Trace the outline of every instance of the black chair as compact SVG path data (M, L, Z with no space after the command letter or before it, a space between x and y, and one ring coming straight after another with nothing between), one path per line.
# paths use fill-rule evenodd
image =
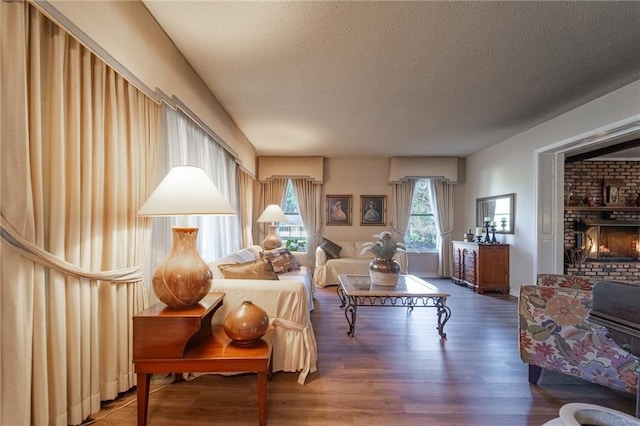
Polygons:
M640 363L640 283L634 283L610 281L598 281L593 288L593 307L587 320L606 327L613 340L636 357L638 363ZM640 364L637 369L639 375L636 399L636 417L640 418Z

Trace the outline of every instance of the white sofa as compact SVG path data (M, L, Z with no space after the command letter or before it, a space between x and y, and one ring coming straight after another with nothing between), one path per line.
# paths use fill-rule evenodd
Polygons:
M336 285L339 283L338 278L338 274L368 274L369 264L374 257L371 251L361 255L363 243L371 241L357 241L333 240L333 242L341 247L339 258L329 258L324 249L319 245L316 250L315 267L313 278L313 282L316 287L323 287L331 285ZM398 252L395 257L396 262L400 265L401 273L406 274L408 269L408 264L406 252Z
M222 307L214 315L212 323L223 324L228 312L246 300L251 301L265 310L270 317L270 321L275 327L275 333L272 360L273 371L299 372L298 382L303 385L307 375L317 370L317 345L309 314L313 307L310 273L307 268L285 274L280 274L278 280L244 279L225 279L217 265L228 263L241 263L245 261L248 252L252 252L255 258L259 257L261 247L255 246L213 262L208 262L214 276L211 291L225 293Z

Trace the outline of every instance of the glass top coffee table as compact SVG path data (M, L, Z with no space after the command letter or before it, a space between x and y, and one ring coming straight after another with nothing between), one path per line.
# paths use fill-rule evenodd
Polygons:
M372 285L369 275L347 275L338 275L340 283L337 290L341 303L341 308L345 306L345 316L349 324L348 336L354 337L357 306L390 306L407 307L410 311L415 307L432 307L437 309L438 324L437 329L441 338L447 338L443 330L451 315L451 310L446 304L447 299L450 295L441 291L435 286L426 281L412 275L400 275L397 286L382 286Z

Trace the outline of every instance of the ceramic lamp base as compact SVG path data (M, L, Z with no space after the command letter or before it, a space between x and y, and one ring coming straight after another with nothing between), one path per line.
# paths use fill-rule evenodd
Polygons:
M211 289L212 273L207 264L201 257L197 249L196 242L198 228L192 227L173 227L172 232L173 240L171 252L154 273L152 281L153 289L157 297L169 307L179 309L196 305Z
M279 247L283 244L277 234L277 226L272 224L273 225L269 225L269 230L267 235L263 241L263 248L267 250L271 250Z

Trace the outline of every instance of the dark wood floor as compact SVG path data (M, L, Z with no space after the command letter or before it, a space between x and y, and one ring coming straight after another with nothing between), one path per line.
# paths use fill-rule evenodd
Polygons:
M566 376L544 371L538 386L527 383L527 366L518 359L517 301L514 297L490 294L480 295L445 280L430 280L451 295L448 302L453 314L445 329L448 337L443 340L437 335L435 310L431 308L416 309L410 315L405 308L359 308L355 338L346 336L347 322L339 305L335 287L317 289L315 310L312 316L319 352L318 371L309 376L304 387L296 383L297 375L292 373L276 373L268 386L268 425L492 425L540 425L557 416L560 406L570 402L582 402L602 405L630 414L634 413L635 401L632 396ZM149 425L257 425L255 375L230 376L206 375L193 381L172 384L150 395ZM136 425L135 392L129 392L118 400L104 404L103 409L94 419L110 414L95 425Z

